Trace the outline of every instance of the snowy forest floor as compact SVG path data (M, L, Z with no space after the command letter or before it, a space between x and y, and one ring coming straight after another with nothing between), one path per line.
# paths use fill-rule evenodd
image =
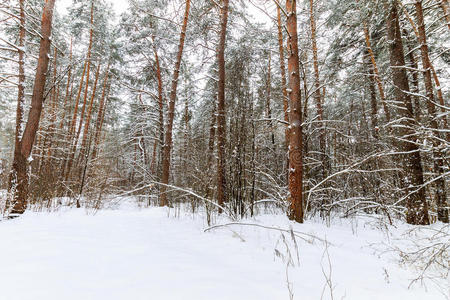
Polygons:
M365 216L347 219L333 218L328 225L321 220L307 220L305 224L294 224L282 214L262 214L241 222L286 229L282 231L250 225L232 225L208 229L204 215L190 213L186 210L153 207L140 209L129 201L113 209L104 209L92 214L83 209L62 209L57 212L27 212L20 218L0 222L0 299L14 300L59 299L194 299L260 300L305 299L390 299L427 300L448 299L448 259L449 227L439 223L428 227L412 227L399 222L389 227L377 218ZM420 276L433 254L424 248L431 245L446 245L441 252L435 255L436 261L429 265L424 275L424 280L412 281ZM215 225L231 222L225 216L215 219ZM420 257L413 253L424 249ZM293 231L298 237L293 240Z

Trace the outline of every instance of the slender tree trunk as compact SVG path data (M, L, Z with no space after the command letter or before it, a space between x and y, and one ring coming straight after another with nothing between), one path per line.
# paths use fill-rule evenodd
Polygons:
M288 55L289 93L290 103L290 136L289 157L290 165L289 174L290 210L289 214L292 219L299 223L303 223L303 210L302 187L303 164L302 149L303 140L302 129L302 111L300 87L300 78L297 29L296 0L286 0L287 21L288 39L287 43Z
M416 133L413 128L414 122L414 114L410 95L409 94L409 85L405 67L403 45L399 23L399 19L397 5L397 0L392 0L389 8L387 20L388 43L390 52L390 64L392 69L392 73L395 97L398 102L403 104L402 108L399 104L397 110L398 115L403 117L401 122L402 126L397 127L397 138L394 143L403 154L400 154L403 160L404 166L403 170L404 174L404 183L407 212L407 222L410 224L418 224L425 225L429 224L428 207L425 196L422 165L420 153L414 137Z
M100 63L99 63L96 71L93 88L89 105L88 113L86 121L84 128L83 135L79 158L80 156L80 163L83 158L86 152L86 147L89 134L90 124L92 114L93 104L95 97L97 86L100 70Z
M66 116L67 104L69 102L71 91L72 63L72 37L70 42L69 61L69 65L68 76L67 80L66 89L63 107L63 113L60 121L59 128L61 131L64 125L64 121Z
M283 100L284 120L288 125L289 121L289 99L287 91L287 85L286 74L284 53L283 38L281 15L281 9L277 4L277 20L278 36L279 52L280 62L281 80ZM288 154L289 138L289 126L285 126L285 153ZM286 164L286 169L289 169L289 158L287 155ZM289 176L287 172L287 179Z
M164 102L166 102L164 98L163 91L163 85L160 65L159 58L156 47L154 35L152 35L153 44L153 48L155 59L156 71L158 86L158 102L159 124L159 143L160 149L164 149ZM161 153L159 156L157 175L159 180L161 180L162 173L161 166L162 165L161 158Z
M417 95L412 96L414 100L414 109L415 117L417 122L420 123L422 118L421 113L421 108L419 96L417 96L419 93L418 67L418 65L415 56L413 47L408 43L407 44L408 54L409 66L411 69L410 73L411 75L412 92Z
M365 51L365 57L367 61L365 64L366 65L369 72L368 81L369 88L370 94L370 103L371 111L370 118L371 120L372 134L375 139L379 139L378 117L378 105L376 97L376 92L375 83L376 85L375 75L373 70L373 66L371 63L370 59L370 55L367 49Z
M9 192L12 196L12 203L7 203L7 210L15 203L20 204L17 202L24 197L17 193L19 184L27 184L24 178L19 178L18 175L25 173L26 175L26 170L19 172L18 168L22 165L26 165L26 163L19 160L23 159L21 152L21 143L23 131L22 128L24 120L25 90L25 52L23 51L24 47L26 30L25 29L25 21L24 0L19 0L20 14L20 24L18 46L19 44L18 54L19 58L18 63L18 92L16 116L15 140L13 166L9 175ZM22 209L22 207L18 205L18 209Z
M150 165L150 172L151 174L155 174L155 170L157 155L158 141L159 140L155 139L153 148L151 164Z
M275 152L275 138L272 118L271 101L271 55L269 51L268 71L267 75L266 90L267 90L266 95L266 111L267 117L269 120L269 126L271 141L274 152Z
M448 29L450 29L450 15L448 11L449 7L448 0L441 0L440 3L441 7L443 11L444 16L447 23Z
M67 168L65 178L66 182L69 178L70 174L73 163L78 142L83 124L87 101L88 92L90 76L91 57L92 45L93 41L94 15L94 1L91 2L90 19L90 36L85 68L86 68L86 83L84 93L83 104L80 117L78 128L75 136L72 142L72 146L67 164ZM73 124L73 133L75 130L75 124ZM81 89L82 83L81 82L79 93L80 95ZM74 120L76 120L76 115L74 112ZM78 100L77 103L78 105L79 98L77 95Z
M445 102L443 97L441 85L431 61L429 61L429 67L431 71L434 81L436 85L437 97L438 97L441 108L442 115L442 119L444 128L448 128L447 113L446 109L445 108ZM398 2L401 6L405 15L410 23L414 33L416 36L420 44L420 42L421 38L417 27L407 10L402 3L401 0L398 0ZM447 140L450 140L450 133L447 133L446 136ZM448 5L448 1L446 0L442 0L444 1L440 3L446 4L443 2L447 2L447 7ZM450 22L449 25L450 27Z
M364 32L366 45L373 67L373 71L375 75L375 79L377 84L381 100L382 105L385 113L386 121L389 122L391 118L389 109L387 105L386 99L383 86L376 61L374 53L372 49L372 45L371 44L369 31L367 25L367 24L364 20L363 26L364 24Z
M101 125L103 122L105 110L106 91L109 75L109 69L110 65L108 62L108 64L103 82L102 93L100 101L99 108L96 121L95 129L94 142L94 146L92 156L92 160L95 160L98 151L100 136L101 129Z
M211 117L209 129L208 149L207 168L209 174L211 169L214 155L214 150L216 131L216 123L217 119L216 112L217 114L216 108L215 99L213 99L213 108L211 113ZM212 188L210 184L211 182L209 179L206 186L206 198L210 200L212 189Z
M426 94L428 111L430 118L430 124L435 137L433 140L433 161L435 176L441 177L435 181L435 196L438 212L438 220L447 223L449 222L447 205L446 200L446 190L444 174L444 164L443 153L439 152L440 144L439 140L441 139L439 132L439 127L436 116L436 110L434 102L433 86L431 72L431 65L428 50L422 4L422 0L416 0L415 4L421 54Z
M165 138L163 151L162 164L162 176L161 180L162 184L161 189L160 206L167 206L168 204L167 196L166 191L166 186L169 182L171 154L172 144L172 136L174 115L175 111L175 103L177 95L177 90L180 68L184 45L189 14L190 6L190 0L186 0L184 17L178 48L178 52L176 62L174 68L172 83L172 87L169 100L167 129L165 133Z
M221 19L221 27L219 37L218 54L217 54L219 73L218 89L217 122L218 123L217 130L218 163L217 168L217 196L219 205L223 206L227 199L225 172L225 159L226 135L226 123L225 92L225 83L226 79L225 68L225 50L226 36L228 17L228 10L229 0L222 0L220 9ZM222 209L219 209L219 213L221 213Z
M320 91L321 90L320 83L320 78L318 56L317 44L316 37L316 24L315 19L314 0L310 0L310 18L311 34L312 48L313 60L314 76L315 84L314 99L315 99L318 118L318 125L320 134L319 139L319 146L322 158L321 157L322 169L322 180L327 177L327 171L328 167L326 149L326 134L323 122L323 114L322 99Z
M41 24L41 36L38 63L36 71L31 102L31 106L23 134L18 146L14 153L14 158L12 168L12 175L9 185L9 189L12 193L12 202L8 205L12 207L11 213L16 214L21 214L25 211L27 204L29 179L28 168L29 159L38 128L44 100L44 92L47 75L49 60L49 54L51 42L50 39L52 27L53 12L55 0L46 0L44 5ZM21 19L25 16L21 14ZM21 25L25 24L21 20Z

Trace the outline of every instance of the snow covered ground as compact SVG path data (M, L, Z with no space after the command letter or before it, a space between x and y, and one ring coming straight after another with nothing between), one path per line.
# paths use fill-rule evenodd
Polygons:
M416 242L428 234L428 228L404 235L411 227L400 225L387 231L379 228L381 223L370 218L334 219L329 227L319 221L308 221L304 224L294 224L281 215L263 215L243 222L287 229L283 231L247 225L232 225L204 231L207 226L203 217L186 212L163 208L138 209L129 205L119 209L98 211L94 216L81 209L71 209L54 213L41 213L29 212L17 219L0 222L0 300L39 299L85 299L189 299L198 300L239 299L272 300L292 299L391 299L426 300L449 299L446 279L430 280L408 286L418 273L411 265L399 265L400 256L395 252L384 252L390 247L410 247L411 235ZM297 232L299 238L294 242L290 228ZM231 222L224 218L215 221L217 225ZM443 225L435 224L432 229L441 229Z

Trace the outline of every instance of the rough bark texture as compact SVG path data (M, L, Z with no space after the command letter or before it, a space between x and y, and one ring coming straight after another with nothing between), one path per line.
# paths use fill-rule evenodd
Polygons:
M387 24L388 42L390 54L390 64L392 73L394 89L394 95L396 99L402 106L398 105L397 112L400 117L402 117L401 126L396 127L397 138L394 142L401 153L403 164L403 182L405 193L407 211L407 215L406 219L409 224L418 224L425 225L429 224L428 206L425 197L423 174L420 152L416 143L415 132L413 128L414 122L414 114L410 95L409 94L409 85L405 67L404 54L398 15L397 0L392 0L388 9Z
M221 207L227 201L225 174L225 155L226 139L225 94L225 53L226 33L228 17L228 0L222 0L220 12L221 16L221 26L219 36L218 54L217 55L219 72L218 91L217 120L218 125L217 130L218 164L217 169L217 193L218 203Z
M439 125L436 116L436 110L434 102L433 86L432 79L430 58L429 58L424 19L423 15L422 2L421 0L416 0L415 4L420 46L425 86L428 112L430 117L430 126L433 130L434 137L433 142L433 166L435 175L439 177L435 182L435 197L438 213L438 220L447 223L449 222L447 205L446 200L446 191L444 173L444 164L443 153L439 152L441 138L439 132Z
M297 27L296 4L296 0L286 0L288 40L287 42L288 56L289 90L290 108L290 133L289 156L290 165L289 174L289 184L290 218L300 223L303 223L303 210L302 187L303 164L302 151L302 111L300 87L298 43Z
M12 168L12 174L9 186L12 196L10 206L12 205L11 214L22 214L25 210L27 206L29 177L28 170L28 159L30 156L38 128L44 101L44 92L47 76L49 60L49 54L51 42L50 39L52 26L53 12L55 0L46 0L43 10L41 25L41 36L38 61L34 83L30 109L24 132L17 148L14 153L14 158Z
M167 128L165 134L165 138L163 151L162 164L162 176L161 180L162 184L161 189L160 206L167 206L168 204L167 196L166 191L166 186L169 182L172 140L173 121L174 119L175 103L177 95L177 90L180 68L184 45L189 14L190 8L190 0L186 0L184 17L178 48L178 52L176 62L174 68L171 91L169 99L168 116Z

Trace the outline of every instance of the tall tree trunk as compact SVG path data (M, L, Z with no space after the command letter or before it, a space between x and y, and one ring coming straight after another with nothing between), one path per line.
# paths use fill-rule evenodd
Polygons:
M437 76L436 72L430 60L428 62L434 81L436 85L437 97L438 97L441 108L442 116L442 120L444 128L448 128L447 113L447 112L445 108L445 102L443 97L441 85L438 77ZM402 3L401 0L398 0L398 2L401 6L405 15L410 23L414 33L416 36L420 44L421 39L419 31L415 23L408 12L408 11ZM447 140L450 140L450 134L448 131L446 135ZM446 3L442 2L440 2L444 4ZM450 27L450 22L449 25Z
M288 41L287 39L288 59L289 89L290 109L290 136L289 157L290 165L289 174L290 210L289 217L299 223L303 223L303 210L302 187L303 164L302 149L303 140L302 129L302 111L300 87L300 77L299 62L296 7L296 0L286 0L287 21Z
M160 201L160 206L167 206L168 204L167 196L166 191L166 186L169 182L170 168L171 155L172 143L172 136L173 126L175 107L175 103L177 95L177 90L180 68L184 45L189 14L190 8L190 0L186 0L184 17L178 48L178 52L173 74L172 85L169 101L167 131L166 129L162 161L162 176L161 181L163 185L162 185L160 190L161 194Z
M90 75L91 57L93 38L94 18L94 1L91 2L90 19L90 36L89 43L85 65L86 77L86 83L84 93L83 104L80 117L78 128L75 136L72 141L72 147L69 154L69 158L67 164L67 168L65 176L65 181L68 181L75 156L75 154L78 143L79 138L83 124L86 107L89 84ZM83 79L82 79L77 99L76 109L75 109L73 121L75 121L72 128L73 130L72 135L74 131L75 133L76 114L78 105L79 97L82 87ZM72 138L71 134L70 138ZM83 73L84 76L84 70Z
M50 39L52 27L53 12L55 0L46 0L43 10L40 35L41 35L39 55L34 83L30 109L22 138L19 142L18 149L15 149L12 170L13 175L9 183L9 189L12 194L12 203L8 203L12 208L11 213L16 214L21 214L25 211L27 204L29 179L28 168L29 159L38 128L44 101L44 92L47 75L49 60L49 54L51 42ZM21 19L25 16L21 14Z
M415 4L420 46L425 86L428 112L430 117L430 124L435 138L432 139L433 143L433 162L435 175L439 177L439 179L435 180L435 196L438 212L438 220L447 223L449 222L447 205L446 200L446 190L444 174L444 164L443 153L439 152L440 144L439 140L441 139L439 132L439 127L436 116L436 110L434 102L433 86L431 72L431 65L428 50L422 4L422 0L416 0Z
M18 202L20 195L16 193L19 184L25 179L21 178L20 181L18 177L19 173L17 169L23 163L19 161L22 157L20 150L23 131L22 128L24 120L25 90L25 52L23 51L24 47L26 30L25 29L25 21L24 0L19 0L20 14L20 24L18 46L19 44L18 54L19 58L18 63L18 93L16 115L16 122L13 167L9 175L9 192L12 196L12 203L7 203L7 209L9 209L12 204Z
M271 79L271 55L269 51L268 71L267 75L266 88L266 114L269 121L269 128L272 146L275 154L275 138L272 118L271 101L271 88L272 90L271 84L272 86Z
M315 84L314 99L315 99L318 118L318 125L320 134L319 139L319 146L321 154L322 172L322 180L327 177L327 172L328 166L326 150L326 134L323 122L323 113L322 100L321 94L319 67L316 34L315 9L314 11L314 0L310 0L310 20L311 32L312 50L313 58L314 78Z
M217 130L218 163L217 168L217 196L219 205L223 206L227 199L225 172L225 158L226 136L226 124L225 93L225 50L226 36L228 17L228 10L229 0L222 0L220 8L221 20L220 26L219 41L217 58L218 62L218 76L219 74L218 89L217 122L218 123ZM219 213L221 213L222 209L219 209Z
M159 125L159 143L160 149L164 149L164 102L166 102L164 98L163 91L163 85L160 65L159 58L156 47L154 35L152 35L153 45L152 43L154 53L155 61L156 71L158 86L158 103ZM162 173L161 166L161 153L159 157L157 174L158 180L161 180Z
M390 53L390 65L391 65L395 97L398 102L403 104L402 108L399 103L397 110L398 115L402 117L401 126L397 126L397 138L395 141L397 148L402 152L401 156L403 161L404 184L407 211L407 215L406 219L409 224L418 224L425 225L429 224L428 206L425 197L423 174L421 158L419 149L416 143L415 132L413 128L414 122L414 114L411 100L408 80L405 67L404 53L398 14L397 4L397 0L391 0L390 7L388 7L387 26L388 42Z
M84 127L82 140L79 158L80 163L85 158L83 158L86 153L86 147L88 139L90 126L90 123L92 115L93 104L95 97L97 86L100 70L100 63L99 61L95 76L94 83L90 100L86 122Z
M283 100L284 121L288 124L289 122L289 102L288 104L289 99L287 91L287 85L285 63L284 54L283 37L282 28L281 13L281 9L277 4L277 20L278 36L279 52L280 62L281 80ZM287 125L285 128L285 153L288 154L289 138L289 128ZM289 157L287 157L286 162L286 169L289 169ZM288 174L287 178L290 176Z

